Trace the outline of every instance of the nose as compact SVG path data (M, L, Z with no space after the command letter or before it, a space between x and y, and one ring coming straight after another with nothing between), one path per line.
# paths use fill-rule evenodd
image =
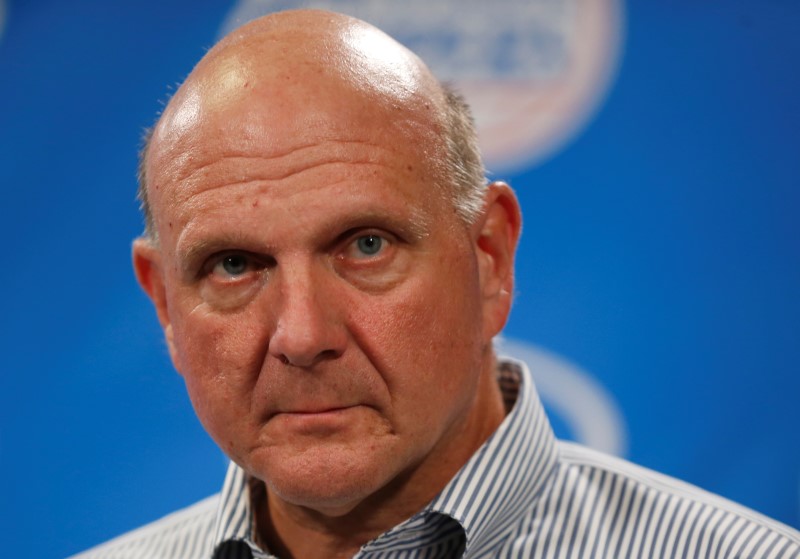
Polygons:
M274 330L269 343L269 354L283 363L302 368L309 368L323 361L337 358L344 352L347 336L340 311L340 297L336 298L335 286L328 285L333 281L324 277L324 271L315 271L312 266L301 266L285 267L278 273L280 299L273 308L277 313Z

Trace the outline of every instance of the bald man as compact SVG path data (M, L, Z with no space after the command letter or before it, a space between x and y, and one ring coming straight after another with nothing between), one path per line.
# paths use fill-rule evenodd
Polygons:
M146 234L133 244L135 275L155 306L175 368L182 375L199 420L232 462L220 494L86 553L83 557L173 558L224 557L336 558L363 557L799 557L800 536L789 528L658 474L555 440L524 364L496 360L492 344L510 312L514 255L522 221L514 193L505 183L486 183L468 110L459 97L441 86L417 57L373 27L340 14L295 10L258 19L227 36L203 58L171 100L149 137L141 162L140 193L146 221Z

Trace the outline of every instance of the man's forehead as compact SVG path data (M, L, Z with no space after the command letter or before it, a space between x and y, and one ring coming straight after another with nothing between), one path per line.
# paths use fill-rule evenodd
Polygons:
M258 158L275 167L260 173L260 179L281 174L281 165L291 164L293 155L322 144L371 144L403 153L394 160L403 159L418 172L425 172L430 183L445 184L447 169L446 123L444 94L438 82L415 55L372 26L346 16L318 11L298 11L278 14L257 20L234 32L209 51L169 103L155 129L144 160L148 202L157 227L163 204L174 204L179 190L191 195L193 190L191 178L217 172L221 159ZM219 175L219 183L234 183L248 180L235 172Z
M148 156L160 155L159 159L175 163L206 139L234 142L233 151L255 141L262 150L284 150L286 140L292 140L295 148L309 141L306 136L347 133L357 129L362 134L372 128L373 140L383 132L400 140L437 142L443 132L442 93L438 83L416 56L380 31L362 22L337 14L300 10L257 20L225 39L205 56L167 106L154 132ZM430 138L403 138L405 131L411 136L427 132ZM359 140L355 137L341 137L345 140ZM350 124L349 129L341 126L343 122ZM271 140L282 145L269 145Z
M331 104L324 106L300 102L274 107L259 107L261 96L255 95L252 103L243 100L243 109L221 113L202 123L189 123L185 134L156 144L157 150L148 157L148 175L153 199L160 198L168 193L182 197L179 192L253 181L273 181L294 176L307 170L339 163L378 166L392 165L436 183L442 182L446 157L439 127L413 113L393 114L393 110L383 110L369 103Z
M244 189L266 196L272 195L290 199L294 190L314 188L329 185L359 184L365 195L372 195L376 186L399 188L410 182L432 182L432 169L425 162L415 145L405 142L392 145L382 141L386 137L371 141L363 135L354 134L355 139L349 141L339 136L334 138L331 130L331 138L327 141L324 134L319 134L309 143L294 142L285 149L271 151L260 144L249 150L241 147L218 156L211 152L196 151L188 155L182 154L164 164L162 173L156 176L154 183L162 192L160 198L171 205L185 206L191 209L193 199L207 194L213 196Z
M225 38L202 59L170 102L156 130L157 135L181 131L206 114L238 107L241 101L254 91L261 92L261 100L277 107L293 98L300 98L312 105L350 97L360 97L374 103L409 108L422 104L441 106L443 99L439 85L422 62L412 53L381 31L363 22L338 14L314 11L297 11L278 14L257 20Z

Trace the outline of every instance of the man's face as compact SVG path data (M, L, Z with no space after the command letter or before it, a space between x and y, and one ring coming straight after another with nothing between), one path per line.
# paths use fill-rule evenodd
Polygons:
M465 226L434 182L440 178L426 161L440 146L430 143L439 133L427 120L402 117L392 125L383 109L367 109L362 100L316 107L306 119L301 104L257 115L240 107L211 117L177 141L164 131L147 164L160 241L158 249L137 248L140 277L149 260L164 303L156 302L177 369L182 373L198 416L218 445L248 472L265 481L272 492L285 501L322 510L343 511L380 490L390 490L393 481L444 469L449 460L462 460L461 449L474 450L482 421L480 384L492 366L490 341L498 326L485 324L476 227Z

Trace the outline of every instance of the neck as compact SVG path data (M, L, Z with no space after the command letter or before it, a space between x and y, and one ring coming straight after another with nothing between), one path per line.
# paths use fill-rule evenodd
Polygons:
M259 508L261 515L257 516L258 527L263 540L270 552L282 559L318 559L329 558L336 559L353 557L364 544L374 539L389 528L403 521L417 511L401 514L399 510L391 511L383 507L377 508L366 502L360 503L356 508L341 516L334 516L311 509L292 505L276 497L272 494L268 494L265 506Z
M259 539L275 555L283 559L328 559L349 558L355 555L363 545L417 513L439 493L502 422L505 412L501 393L496 383L493 363L491 369L481 376L474 404L464 421L448 439L452 442L430 455L419 464L398 476L383 488L343 512L320 511L286 502L267 490L266 495L255 503L256 525Z

